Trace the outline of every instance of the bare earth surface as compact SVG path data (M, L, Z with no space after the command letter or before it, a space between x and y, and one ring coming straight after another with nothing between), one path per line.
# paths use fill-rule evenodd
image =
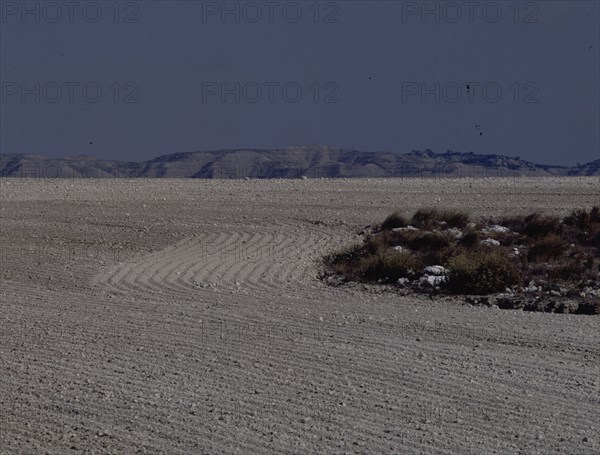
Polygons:
M248 453L600 454L600 317L534 313L471 307L458 300L433 301L422 297L405 297L362 287L329 288L317 279L320 256L358 238L356 231L400 208L409 211L425 206L461 207L475 216L530 212L534 208L558 214L600 202L599 178L570 179L466 180L299 180L257 181L141 180L0 180L0 453Z

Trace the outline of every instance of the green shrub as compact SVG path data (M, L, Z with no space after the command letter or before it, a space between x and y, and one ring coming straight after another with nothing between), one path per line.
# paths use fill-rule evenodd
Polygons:
M448 262L449 274L449 279L448 288L452 291L458 293L485 294L501 291L508 287L521 283L520 272L517 266L506 257L500 253L482 253L473 254L463 254L450 258Z

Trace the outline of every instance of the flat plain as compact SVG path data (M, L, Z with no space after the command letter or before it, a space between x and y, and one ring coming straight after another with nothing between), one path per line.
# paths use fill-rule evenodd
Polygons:
M0 179L0 453L193 453L596 454L600 453L600 317L536 313L467 306L461 299L432 300L359 285L331 287L318 280L321 256L359 239L357 232L399 208L409 213L421 207L461 208L475 217L525 213L537 210L562 216L575 208L588 208L600 201L600 180L596 178L262 180L80 179Z

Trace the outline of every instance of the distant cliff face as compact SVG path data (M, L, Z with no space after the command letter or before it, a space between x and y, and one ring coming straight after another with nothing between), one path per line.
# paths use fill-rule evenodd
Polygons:
M257 178L357 178L398 177L415 178L518 176L587 176L600 175L600 160L573 167L551 166L524 161L517 157L454 152L436 153L429 150L412 152L403 154L395 152L366 152L338 149L322 146L304 146L278 150L243 149L200 152L178 153L160 156L148 161L136 162L101 160L86 156L80 156L61 159L51 159L38 155L0 154L0 177L56 178L205 178L224 179Z

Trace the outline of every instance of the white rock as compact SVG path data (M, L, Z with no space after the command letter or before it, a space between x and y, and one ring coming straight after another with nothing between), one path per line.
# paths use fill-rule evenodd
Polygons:
M485 239L480 242L481 244L491 246L500 246L500 242L494 239L488 238L489 239Z
M423 275L419 280L419 285L422 286L427 286L436 287L446 282L447 278L446 276L445 276Z
M410 282L411 281L407 278L399 278L397 282L398 285L401 286L407 286Z
M399 246L394 246L393 249L394 250L398 252L400 252L404 251L404 248L402 246L398 245Z
M532 279L529 283L529 285L525 288L524 289L525 292L537 292L538 290L542 290L542 288L536 286L534 281Z
M438 276L445 275L447 274L447 270L442 266L438 265L434 265L432 266L428 266L424 268L424 272L429 275L433 275Z
M493 225L483 229L484 232L497 233L505 234L511 232L509 228L499 225Z
M411 231L415 231L419 229L411 225L404 227L393 228L392 231L394 232Z
M446 231L447 233L456 239L458 239L462 238L463 234L461 230L457 228L451 228Z

